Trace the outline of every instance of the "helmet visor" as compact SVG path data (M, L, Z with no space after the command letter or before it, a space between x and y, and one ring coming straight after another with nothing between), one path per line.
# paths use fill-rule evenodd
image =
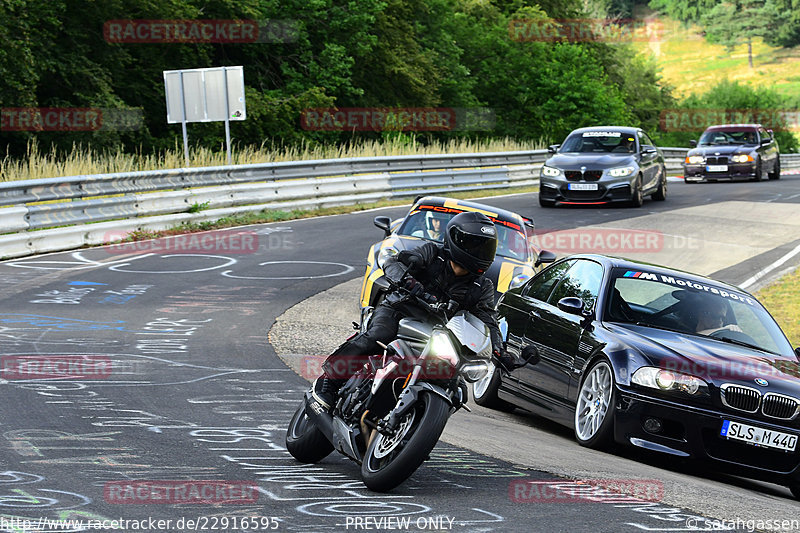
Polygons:
M492 230L491 235L487 234L474 234L465 232L460 228L456 226L450 228L450 237L454 245L479 261L491 263L495 256L497 245L497 241L494 227L483 226Z

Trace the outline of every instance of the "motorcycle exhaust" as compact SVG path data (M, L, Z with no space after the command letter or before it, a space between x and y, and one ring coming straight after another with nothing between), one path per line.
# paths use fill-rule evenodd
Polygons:
M360 463L361 458L354 443L354 437L353 433L350 429L341 419L335 418L329 413L314 398L310 392L306 394L306 412L309 418L323 434L334 446L339 452L355 460Z
M327 439L333 443L334 441L333 419L332 415L325 410L323 406L318 403L309 391L306 395L306 414Z

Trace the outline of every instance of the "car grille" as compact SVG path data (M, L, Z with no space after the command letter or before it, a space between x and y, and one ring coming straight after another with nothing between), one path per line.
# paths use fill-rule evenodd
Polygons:
M790 397L772 393L768 393L763 397L762 410L763 414L770 417L782 419L791 419L797 414L800 403L797 399Z
M756 412L760 404L761 394L757 389L735 385L726 384L721 386L720 390L722 403L727 406L736 409L752 413Z
M760 409L762 414L767 417L790 420L796 417L800 411L800 399L775 393L768 393L763 396L759 390L749 387L732 384L725 384L720 387L720 397L723 404L731 408L751 413L756 413Z
M578 181L582 179L589 181L598 181L602 176L603 170L594 170L580 171L573 170L569 171L564 171L565 176L568 181Z
M728 157L726 156L715 157L711 156L712 157L706 157L706 164L711 165L724 164L728 164Z

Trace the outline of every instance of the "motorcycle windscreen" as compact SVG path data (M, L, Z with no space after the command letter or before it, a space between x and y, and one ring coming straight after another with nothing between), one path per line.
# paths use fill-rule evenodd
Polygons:
M476 355L481 358L489 359L491 355L491 339L488 327L480 320L469 312L459 313L448 321L447 328L451 330L461 344Z

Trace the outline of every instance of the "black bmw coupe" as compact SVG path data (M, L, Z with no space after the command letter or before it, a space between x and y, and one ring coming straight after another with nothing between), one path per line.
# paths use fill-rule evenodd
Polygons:
M785 484L800 498L800 348L794 349L774 319L753 296L732 286L681 271L599 255L576 255L557 261L524 284L505 293L497 306L510 352L521 355L539 352L524 366L508 374L497 369L473 387L477 404L500 409L517 406L573 428L578 443L599 448L613 441L667 454L704 460L727 472Z

